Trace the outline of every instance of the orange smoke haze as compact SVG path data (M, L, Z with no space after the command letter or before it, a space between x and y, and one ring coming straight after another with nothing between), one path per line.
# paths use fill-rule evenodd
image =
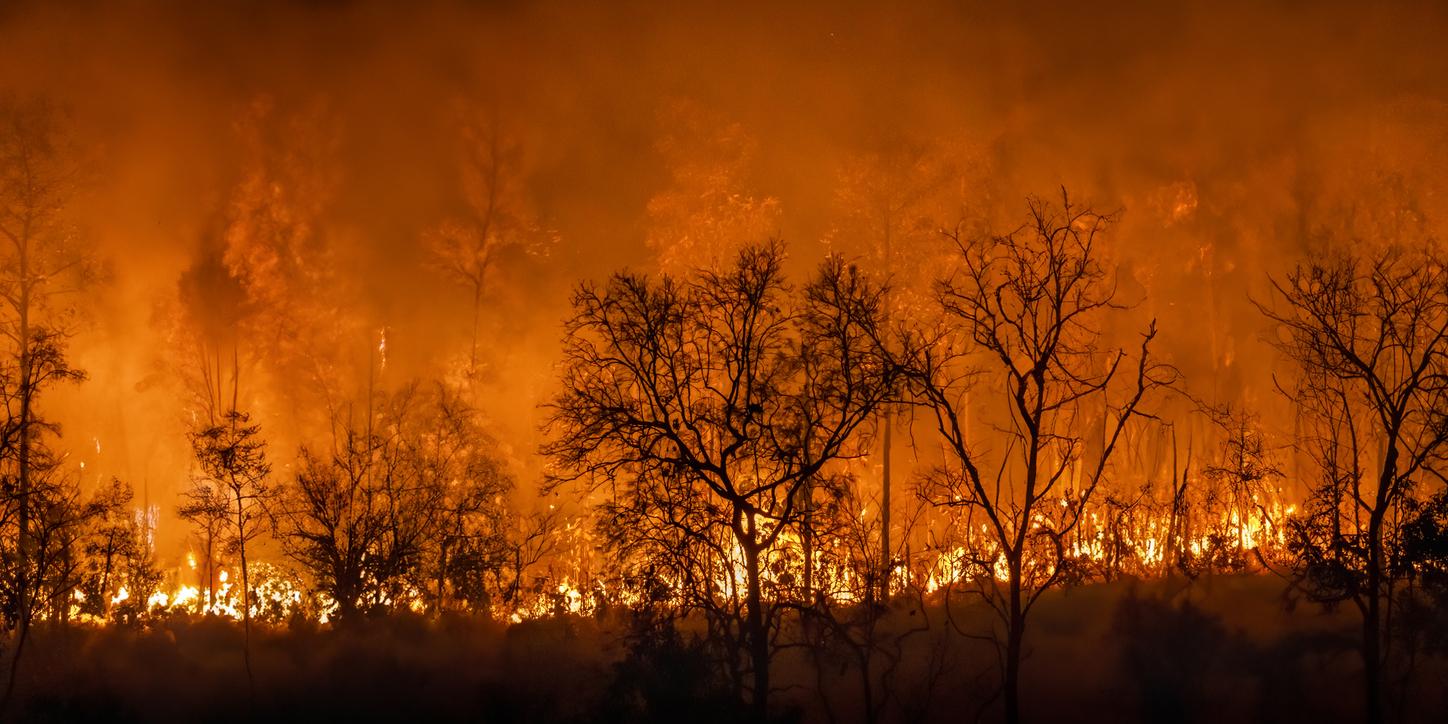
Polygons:
M465 119L486 117L506 140L528 241L499 250L484 297L478 335L489 423L526 491L538 477L539 404L548 398L570 286L623 266L653 269L678 257L701 189L726 188L753 215L740 233L783 237L797 265L811 265L831 248L855 255L842 198L864 158L919 157L940 176L930 189L937 226L1019 219L1023 196L1064 186L1099 209L1123 211L1112 242L1124 294L1162 322L1161 346L1201 398L1262 408L1271 426L1291 425L1271 390L1272 353L1261 338L1266 325L1251 304L1271 273L1323 242L1386 227L1410 236L1448 223L1448 62L1441 48L1448 10L1437 4L1141 2L1103 11L1080 4L1003 10L984 3L738 5L680 9L646 3L17 3L0 10L0 88L51 97L66 108L87 167L76 219L109 266L108 280L85 292L86 319L71 341L75 361L91 378L43 403L64 424L63 446L85 466L86 484L121 476L161 509L161 554L175 559L185 535L173 512L192 465L185 434L188 413L168 331L177 313L224 330L218 283L204 272L247 203L280 193L299 228L295 258L276 260L279 297L303 322L296 332L342 369L336 391L311 390L306 376L257 371L253 391L279 472L317 419L305 403L324 394L355 397L386 329L384 384L440 376L469 353L470 295L429 262L425 239L446 220L468 214Z

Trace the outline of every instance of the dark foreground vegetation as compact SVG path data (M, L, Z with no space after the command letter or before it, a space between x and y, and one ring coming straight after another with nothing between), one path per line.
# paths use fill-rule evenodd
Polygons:
M745 719L749 714L705 666L690 635L648 631L624 614L592 618L555 618L507 626L471 617L386 617L336 629L303 622L254 632L252 659L257 690L250 704L240 660L240 625L228 620L179 617L139 627L79 628L37 632L36 658L17 702L19 720L52 722L239 721L723 722ZM1288 609L1282 583L1269 576L1227 576L1197 580L1125 581L1056 592L1042 601L1024 668L1022 714L1040 722L1348 722L1360 720L1359 664L1352 616ZM878 672L876 685L886 699L880 718L890 721L960 722L992 717L993 645L954 634L938 601L923 610L901 605L887 617L886 628L909 629L924 615L935 625L903 641L900 666ZM796 650L780 655L778 721L864 722L860 686L844 661ZM1448 713L1442 610L1433 621L1420 621L1420 652L1395 705L1404 722L1441 722ZM984 611L957 604L951 618L963 626Z

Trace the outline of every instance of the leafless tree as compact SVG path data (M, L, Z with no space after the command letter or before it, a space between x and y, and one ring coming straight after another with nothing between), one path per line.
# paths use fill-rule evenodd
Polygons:
M839 473L819 479L811 488L818 498L801 527L808 526L814 545L812 567L818 569L798 604L800 617L798 639L815 665L818 698L831 721L836 721L836 707L829 694L829 679L849 680L844 689L852 699L857 696L863 722L881 722L892 706L900 707L904 677L925 676L924 684L931 683L930 661L925 672L904 666L907 646L914 639L931 633L931 623L922 582L907 576L894 587L894 598L876 597L883 588L880 578L890 573L879 565L878 529L860 513L879 498L861 495L859 480ZM918 502L911 515L903 517L889 560L906 560L910 533L925 507Z
M1275 298L1260 308L1277 327L1276 346L1299 367L1295 379L1278 385L1303 410L1304 446L1319 470L1303 515L1291 523L1289 544L1299 584L1313 600L1329 603L1351 601L1361 615L1365 720L1376 723L1384 718L1385 608L1390 607L1398 580L1395 563L1401 551L1405 507L1434 487L1443 486L1448 438L1448 272L1435 249L1392 246L1380 251L1332 254L1303 264L1273 283Z
M287 554L309 572L317 588L335 604L337 621L348 622L367 612L393 610L428 601L434 613L444 611L456 600L466 601L475 612L492 613L490 603L495 596L510 604L518 593L522 572L546 551L546 529L533 529L517 521L508 504L513 482L496 456L475 410L456 392L442 385L430 390L413 382L368 404L369 416L359 424L350 411L338 417L328 452L303 447L295 479L282 487L272 507L278 538Z
M421 416L416 452L424 484L435 490L435 518L426 534L419 588L431 591L433 611L446 611L454 601L463 600L475 611L489 614L494 595L510 603L515 595L514 578L504 572L510 567L509 527L514 517L509 502L515 484L499 457L479 413L459 392L438 384Z
M82 610L97 616L108 616L110 612L111 589L127 561L140 556L139 547L143 545L131 506L134 494L130 486L113 477L110 482L97 491L91 503L95 512L95 520L85 545L87 563L86 580L81 589L85 597Z
M1028 615L1040 596L1072 573L1072 538L1106 475L1119 440L1152 392L1175 382L1175 371L1152 360L1149 351L1156 332L1154 324L1143 334L1136 354L1102 347L1104 316L1120 310L1111 273L1103 264L1099 241L1112 219L1072 203L1063 190L1060 206L1032 198L1027 223L1007 234L979 240L950 235L958 250L956 268L937 285L940 324L920 334L910 346L912 380L922 405L932 414L943 443L943 461L921 481L921 494L932 503L964 513L960 534L964 559L959 563L979 594L994 610L1004 628L1001 656L1005 719L1013 724L1019 720L1019 675ZM985 397L979 378L1000 391L1007 421L993 429L965 424L971 405L967 393Z
M303 447L294 481L280 489L272 505L280 540L285 551L311 574L317 588L333 601L338 621L351 622L365 611L402 603L403 583L419 563L427 530L431 527L441 492L421 479L412 456L412 441L404 438L405 428L384 412L384 424L359 427L344 419L335 423L330 450L319 454Z
M782 535L798 527L800 490L830 463L861 452L859 431L895 386L896 370L882 351L881 288L838 260L826 261L813 280L796 295L785 281L783 245L773 243L745 248L727 269L700 271L684 279L618 273L602 285L584 284L573 295L574 316L567 324L562 388L551 405L550 440L543 449L556 465L555 483L578 479L603 496L605 528L616 551L664 572L658 579L666 588L691 594L699 607L719 613L717 639L736 643L748 662L754 712L762 720L768 712L772 635L779 611L769 603L767 570Z
M1285 524L1272 504L1280 499L1280 483L1284 475L1276 466L1273 453L1255 416L1238 410L1223 409L1210 411L1211 417L1225 433L1217 459L1203 469L1203 476L1210 485L1204 496L1203 511L1220 512L1218 520L1208 522L1214 528L1210 535L1214 567L1240 570L1249 564L1248 555L1255 549L1260 556L1260 542L1251 538L1257 533L1271 534Z
M915 317L928 302L931 285L948 250L939 233L944 218L958 218L961 204L957 195L976 166L966 148L912 143L894 139L875 152L849 157L842 163L836 193L840 216L830 234L828 244L881 269L891 285L886 304L886 319L909 319ZM900 409L887 404L880 414L880 476L878 574L879 591L871 594L888 601L894 564L891 540L894 488L892 484L894 436Z

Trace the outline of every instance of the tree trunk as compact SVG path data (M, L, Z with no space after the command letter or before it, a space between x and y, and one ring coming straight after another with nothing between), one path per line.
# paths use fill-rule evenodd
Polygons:
M436 607L435 614L440 617L444 610L445 585L448 555L446 536L441 543L439 554L440 555L438 571L435 584L436 590Z
M19 351L18 358L19 376L19 419L17 456L18 468L17 474L18 512L16 611L17 634L4 695L0 699L0 716L5 713L13 694L22 657L28 637L31 616L30 553L31 546L29 497L31 492L31 436L30 432L33 396L33 377L30 333L30 305L32 289L29 260L30 221L27 217L18 246L19 287L16 308L18 319Z
M1364 669L1364 689L1365 723L1378 724L1383 721L1382 698L1382 658L1381 654L1383 575L1382 525L1386 515L1396 497L1396 465L1398 457L1395 429L1389 435L1379 477L1378 488L1368 526L1367 598L1363 616L1362 656Z
M244 664L252 700L255 701L255 685L250 656L250 621L249 574L245 543L246 533L244 515L243 501L239 487L236 491L238 550L240 563L242 584L242 610L244 637L243 653L244 657Z
M214 534L208 531L206 542L206 563L205 567L207 579L206 584L207 597L205 614L210 614L215 604L215 571L214 548Z
M751 533L750 539L741 539L741 547L745 556L747 586L746 615L747 636L753 671L753 705L754 717L757 722L767 721L770 683L770 663L768 633L764 618L762 590L760 578L759 551Z
M1376 512L1370 521L1369 540L1369 558L1367 568L1367 598L1363 616L1362 630L1363 638L1361 652L1363 662L1365 721L1369 724L1379 724L1382 720L1381 631L1381 595L1382 591L1380 525Z
M884 421L882 464L883 468L882 481L881 532L881 562L880 601L882 605L888 604L890 593L890 580L892 555L891 540L891 457L893 420L887 407L883 413Z
M1021 655L1025 620L1021 609L1022 601L1021 563L1018 556L1010 562L1009 582L1009 606L1008 610L1006 655L1003 688L1006 724L1016 724L1020 723L1019 698L1019 687Z
M472 303L471 341L468 373L471 380L477 371L478 343L480 315L483 289L481 278L474 283Z
M802 513L803 524L800 532L802 560L802 584L800 602L803 607L813 606L813 591L814 587L813 572L814 539L813 492L812 480L805 480L799 491L800 501L799 506Z
M1380 609L1379 596L1374 592L1369 592L1367 606L1363 621L1363 634L1362 657L1364 669L1365 721L1369 724L1378 724L1382 721L1381 700L1380 644Z

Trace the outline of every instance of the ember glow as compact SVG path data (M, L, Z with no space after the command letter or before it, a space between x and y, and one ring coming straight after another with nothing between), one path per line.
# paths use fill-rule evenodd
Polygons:
M769 4L368 2L23 3L0 9L0 615L0 721L140 720L737 721L1445 721L1448 708L1448 136L1448 10L1433 4L1135 2L1061 8L950 2Z

